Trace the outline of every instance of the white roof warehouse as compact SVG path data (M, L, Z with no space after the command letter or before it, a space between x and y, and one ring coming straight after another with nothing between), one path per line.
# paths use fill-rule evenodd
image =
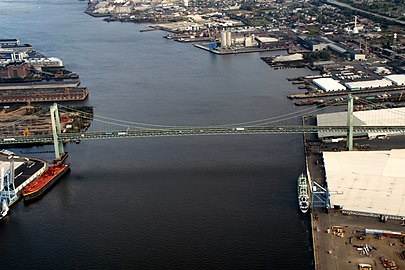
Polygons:
M341 208L343 212L360 215L375 216L386 215L392 218L396 218L400 219L405 217L405 176L403 169L405 162L405 149L396 149L385 151L359 151L337 152L324 152L323 156L325 163L326 180L328 185L331 206Z
M341 91L346 90L346 87L343 85L339 83L340 82L331 78L317 78L319 79L314 79L312 82L317 86L323 90L328 92L331 91Z
M392 81L391 81L387 79L378 79L380 80L361 81L345 83L345 86L350 90L356 90L367 89L376 88L387 87L392 85Z
M375 110L361 111L353 112L353 126L405 126L405 107L400 107L402 108L398 108ZM317 116L317 126L347 126L347 112L337 112L333 113L319 114ZM345 138L347 134L343 132L318 132L318 136L320 139L335 138ZM363 135L367 135L370 138L376 137L380 135L388 135L385 133L369 133ZM390 133L390 135L395 135L394 133Z
M391 75L385 76L385 78L391 81L396 85L400 86L405 85L405 75L403 74L393 74L395 75Z

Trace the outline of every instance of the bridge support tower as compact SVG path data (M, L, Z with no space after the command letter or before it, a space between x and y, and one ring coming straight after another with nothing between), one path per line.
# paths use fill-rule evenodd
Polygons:
M61 160L61 158L64 154L64 150L63 143L60 139L59 136L61 133L60 119L58 109L57 103L55 103L50 106L50 110L52 126L53 139L54 143L55 159L57 160Z
M353 149L353 98L351 94L348 95L348 100L347 119L347 125L348 129L347 134L347 149L350 151L354 150Z

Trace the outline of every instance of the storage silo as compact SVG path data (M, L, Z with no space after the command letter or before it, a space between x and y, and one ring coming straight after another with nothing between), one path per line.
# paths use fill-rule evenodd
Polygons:
M232 38L231 31L227 31L226 34L226 43L228 47L232 46Z
M251 47L252 45L252 37L245 37L245 42L244 43L245 47Z
M223 48L228 46L227 41L226 35L226 31L222 31L221 34L221 47Z

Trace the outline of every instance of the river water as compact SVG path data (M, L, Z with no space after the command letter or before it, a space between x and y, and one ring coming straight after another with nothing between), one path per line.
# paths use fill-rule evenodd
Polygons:
M26 206L22 201L13 206L11 213L0 225L1 268L88 269L312 269L312 260L308 220L299 214L296 195L296 179L305 167L301 135L284 135L246 136L227 136L152 138L88 141L67 146L72 171L38 202ZM129 121L155 124L200 126L246 122L286 114L298 109L285 96L297 90L285 79L312 73L305 69L271 70L259 57L276 53L258 53L226 56L217 56L193 47L162 38L165 33L160 31L139 33L146 25L107 23L84 14L86 2L74 0L33 0L29 1L1 0L0 5L0 38L19 38L22 43L31 43L40 53L61 58L69 69L79 73L83 85L90 89L90 97L84 104L94 106L95 114ZM31 149L14 149L17 153L50 149L45 147L35 147ZM298 123L300 119L292 119L289 123Z

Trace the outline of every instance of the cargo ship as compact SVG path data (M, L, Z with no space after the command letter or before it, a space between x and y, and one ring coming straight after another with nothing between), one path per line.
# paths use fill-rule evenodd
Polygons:
M59 163L54 164L48 168L45 172L34 180L23 189L22 194L24 198L24 201L29 201L39 197L49 188L61 177L69 170L70 165L61 162L57 162Z
M298 179L298 184L297 182L298 188L298 201L301 212L305 214L308 211L309 207L309 202L308 185L308 181L305 175L303 174L301 174Z

